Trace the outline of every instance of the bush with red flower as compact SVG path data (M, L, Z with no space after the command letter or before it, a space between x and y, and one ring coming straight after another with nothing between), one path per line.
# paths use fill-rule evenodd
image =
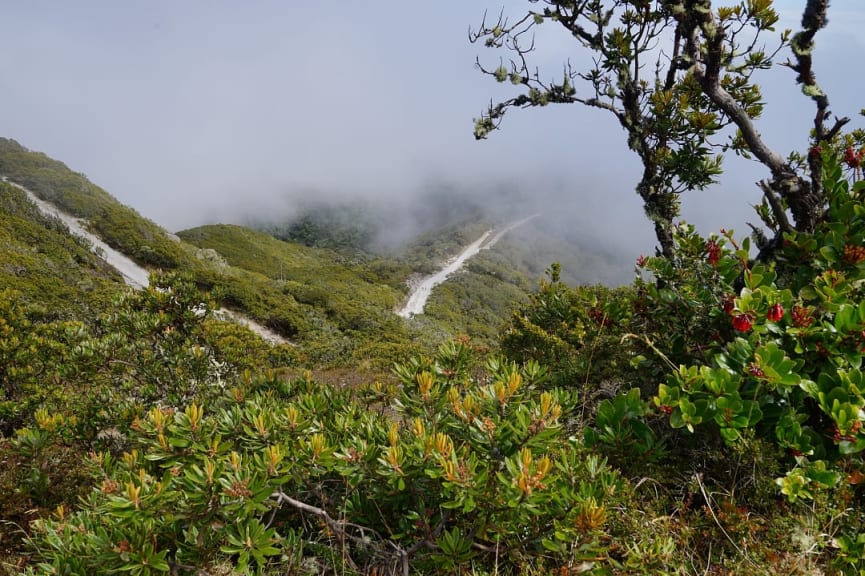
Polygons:
M865 182L849 183L838 158L827 153L823 160L828 209L825 220L813 234L789 234L775 262L751 264L748 243L719 255L717 267L738 269L743 286L733 300L721 298L718 306L728 318L734 334L707 357L684 364L669 374L654 400L658 407L673 407L668 419L673 427L694 431L697 427L714 429L731 446L755 435L770 440L789 455L788 473L777 481L782 492L792 500L813 497L818 490L838 486L844 473L861 469L865 440L862 423L865 418L865 377L861 371L865 341L865 264L849 257L849 246L865 246ZM730 276L718 276L721 291L734 291Z

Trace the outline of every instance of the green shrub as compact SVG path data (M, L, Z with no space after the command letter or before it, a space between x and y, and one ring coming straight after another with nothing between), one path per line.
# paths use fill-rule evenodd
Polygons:
M554 263L547 272L548 279L541 281L538 290L529 297L529 302L514 311L501 337L501 347L504 354L517 361L535 360L549 368L553 385L578 389L586 401L597 400L598 394L613 395L620 388L627 386L648 387L652 382L628 370L631 356L636 353L635 340L627 337L633 329L633 291L628 287L613 289L601 286L579 286L571 289L560 280L560 265Z
M865 449L865 431L861 430L865 404L865 381L860 370L865 346L865 300L862 293L865 270L865 211L861 199L864 182L849 186L837 161L828 155L824 159L824 181L829 206L825 221L812 235L788 234L778 265L750 264L747 242L731 251L719 248L717 266L741 270L744 286L735 298L728 299L723 315L736 336L722 348L716 349L702 365L683 366L673 372L659 390L655 403L669 414L673 427L712 426L730 444L737 442L746 429L773 440L789 454L793 468L778 481L782 491L792 500L813 496L813 491L837 486L843 479L841 467L849 473L858 453ZM723 289L732 294L730 282Z
M289 381L263 375L183 410L155 407L130 425L129 450L117 458L109 452L93 455L87 463L95 483L79 511L61 510L53 519L36 522L32 545L38 560L32 571L46 574L124 572L150 574L203 569L229 563L237 573L297 572L303 558L341 570L404 570L435 573L456 573L470 561L479 569L513 573L522 565L551 568L602 559L609 505L625 495L623 481L596 456L585 455L577 442L564 436L560 416L575 401L572 393L538 388L545 375L539 366L490 361L481 374L467 342L451 342L432 359L418 358L396 368L402 387L372 384L357 391L320 386L306 376Z

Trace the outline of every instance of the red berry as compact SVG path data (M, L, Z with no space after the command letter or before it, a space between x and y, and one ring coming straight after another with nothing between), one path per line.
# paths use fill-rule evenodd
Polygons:
M767 319L772 322L776 322L780 321L783 317L784 312L783 308L780 304L776 303L770 307L767 313Z
M750 316L747 314L738 314L733 317L732 324L734 329L740 332L745 332L749 331L752 327L752 322Z

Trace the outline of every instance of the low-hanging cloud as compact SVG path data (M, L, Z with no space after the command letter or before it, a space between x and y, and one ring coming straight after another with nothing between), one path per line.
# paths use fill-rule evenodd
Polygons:
M37 0L5 7L0 30L9 49L0 53L0 87L7 112L0 119L0 133L61 160L171 231L213 221L245 221L262 215L287 214L308 198L361 199L402 208L408 216L394 229L397 236L424 217L415 204L430 202L430 191L441 185L479 199L493 209L497 202L549 214L563 230L631 254L650 252L655 241L634 190L640 168L615 120L603 112L573 106L509 112L502 131L479 143L472 138L472 121L489 101L513 95L513 86L495 84L474 69L474 57L496 64L499 54L467 41L467 28L478 25L485 9L496 15L501 4L452 0L410 6L398 1L313 3L272 0L121 3L108 0L59 1ZM764 175L759 166L733 160L721 186L684 197L684 215L708 232L723 226L742 228L759 196L753 182ZM838 0L833 4L826 45L818 37L818 79L829 90L838 112L853 113L861 106L845 87L846 55L862 53L861 26L865 12L858 2ZM813 106L797 93L789 69L764 75L768 108L760 129L783 153L805 145ZM544 74L557 77L566 58L577 64L586 57L567 35L548 25L539 31L537 61ZM781 2L785 25L796 27L798 3ZM529 4L514 0L503 3L505 13L520 14Z

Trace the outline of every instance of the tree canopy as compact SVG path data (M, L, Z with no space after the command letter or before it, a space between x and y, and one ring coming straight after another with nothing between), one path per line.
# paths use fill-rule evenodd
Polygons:
M475 123L475 137L482 140L499 127L507 110L514 108L528 108L556 103L580 104L613 114L625 132L629 148L639 156L643 169L636 190L655 229L661 253L668 258L674 256L673 223L679 214L679 195L688 190L704 188L719 178L723 153L731 150L764 164L770 176L758 184L764 195L758 213L773 235L772 239L756 229L760 248L771 254L785 232L812 232L825 211L825 196L822 188L820 147L834 142L849 118L831 118L828 95L819 85L811 63L816 34L827 25L828 0L808 0L805 4L799 32L775 31L779 18L771 0L747 0L720 7L709 0L534 0L531 9L515 20L502 13L493 22L485 15L479 27L470 33L470 40L510 53L496 68L477 62L481 71L501 82L509 81L523 90L518 95L490 105ZM819 152L786 157L766 144L755 124L766 105L754 73L781 64L796 72L795 81L815 105L811 149ZM591 54L592 63L587 69L576 69L567 61L559 78L549 80L529 62L535 47L535 28L546 23L561 26L573 37L574 43ZM778 60L789 48L792 59ZM861 145L862 133L854 134Z

